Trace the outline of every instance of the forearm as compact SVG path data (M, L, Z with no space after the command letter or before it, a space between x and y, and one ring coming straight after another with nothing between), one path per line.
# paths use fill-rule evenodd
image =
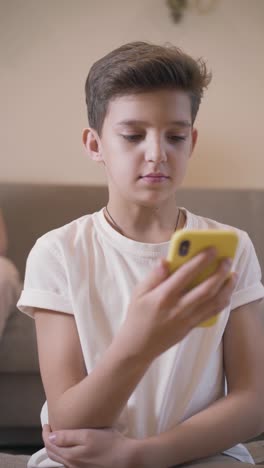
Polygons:
M92 372L80 382L70 388L54 401L52 407L49 403L49 420L53 430L57 429L82 428L99 428L112 426L119 415L131 394L147 370L149 363L135 356L131 356L126 350L123 342L117 336L100 360Z
M142 440L139 453L146 467L157 468L167 467L191 461L197 459L210 456L223 451L241 442L245 441L262 432L261 422L259 414L259 405L250 392L241 392L232 393L216 402L208 408L193 416L173 429L157 436Z

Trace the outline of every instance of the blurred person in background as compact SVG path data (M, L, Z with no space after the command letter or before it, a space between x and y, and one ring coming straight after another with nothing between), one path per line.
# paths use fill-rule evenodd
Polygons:
M8 238L7 230L2 211L0 209L0 340L1 338L9 316L14 309L18 298L21 291L21 283L18 271L14 264L7 258Z

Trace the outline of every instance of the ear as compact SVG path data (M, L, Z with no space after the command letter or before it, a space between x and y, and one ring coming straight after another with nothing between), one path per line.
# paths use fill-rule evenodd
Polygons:
M104 163L101 150L101 143L100 138L98 134L95 129L89 128L85 128L83 131L82 136L82 140L85 147L85 149L87 153L90 157L93 160L100 163Z
M198 137L198 132L196 128L193 128L192 131L192 140L191 147L190 156L191 156L196 145L196 144Z

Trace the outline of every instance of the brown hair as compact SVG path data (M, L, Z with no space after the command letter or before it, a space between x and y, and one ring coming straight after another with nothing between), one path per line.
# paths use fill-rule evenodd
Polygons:
M110 100L118 96L133 94L167 88L178 89L185 91L190 95L191 103L192 123L195 120L203 94L203 90L207 87L211 80L211 73L208 73L205 62L201 59L196 60L183 52L177 47L170 45L161 46L139 41L126 44L112 51L93 64L89 72L85 85L85 90L89 124L100 134L102 130L104 120Z

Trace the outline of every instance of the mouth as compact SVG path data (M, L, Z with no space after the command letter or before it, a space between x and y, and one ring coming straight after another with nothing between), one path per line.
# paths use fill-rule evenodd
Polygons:
M141 176L141 178L151 177L152 178L168 178L170 177L165 174L160 172L156 173L158 172L153 172L155 173L149 173L145 175Z
M161 173L150 173L140 177L140 179L147 183L161 183L168 180L169 178L170 177L165 174Z

